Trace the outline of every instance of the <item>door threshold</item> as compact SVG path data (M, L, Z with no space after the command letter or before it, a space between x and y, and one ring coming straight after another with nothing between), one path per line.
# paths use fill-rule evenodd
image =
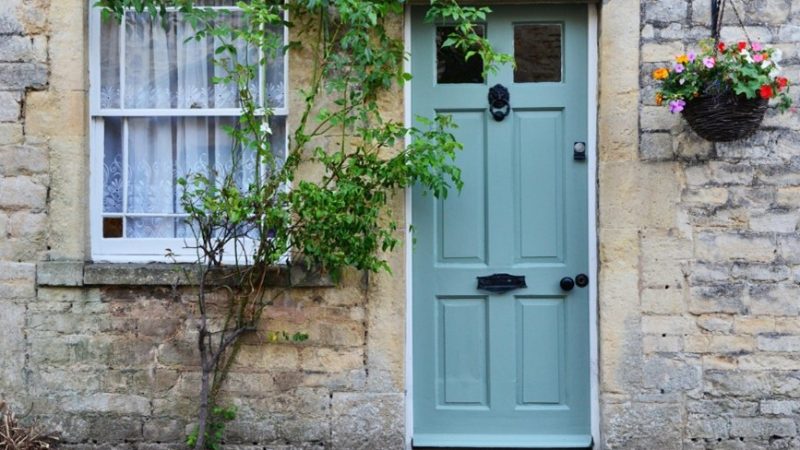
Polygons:
M527 449L546 450L575 449L592 449L592 436L588 434L584 435L465 435L443 434L415 434L412 440L413 448L417 450L431 449L444 450L468 449L472 450L487 449Z

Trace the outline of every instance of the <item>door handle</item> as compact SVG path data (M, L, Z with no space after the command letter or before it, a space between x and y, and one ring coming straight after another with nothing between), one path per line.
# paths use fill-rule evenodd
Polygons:
M513 275L505 273L496 273L489 276L481 276L477 277L477 289L484 290L496 293L504 293L516 289L527 288L525 276L517 275Z
M567 291L571 291L576 285L581 288L586 287L589 283L589 277L585 274L578 274L574 279L570 277L565 277L561 279L559 284L562 290Z

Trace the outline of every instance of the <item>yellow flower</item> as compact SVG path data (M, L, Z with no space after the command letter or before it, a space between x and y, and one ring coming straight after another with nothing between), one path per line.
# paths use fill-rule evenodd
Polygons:
M661 68L654 70L652 74L652 77L657 80L662 80L667 78L669 74L669 71L665 68Z
M657 91L655 99L656 103L657 106L661 106L663 104L663 100L664 98L662 93Z
M687 55L685 54L683 54L676 57L676 61L679 63L684 64L688 63L689 60Z

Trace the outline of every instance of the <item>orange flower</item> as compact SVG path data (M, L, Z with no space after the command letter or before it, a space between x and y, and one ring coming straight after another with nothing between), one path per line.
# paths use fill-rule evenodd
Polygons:
M676 61L681 64L685 64L689 62L689 59L687 55L685 54L683 54L676 57Z
M656 105L658 106L662 106L664 97L663 98L663 94L661 92L657 92L655 97Z
M669 71L665 68L661 68L654 70L652 74L652 77L657 80L662 80L667 78L669 74Z

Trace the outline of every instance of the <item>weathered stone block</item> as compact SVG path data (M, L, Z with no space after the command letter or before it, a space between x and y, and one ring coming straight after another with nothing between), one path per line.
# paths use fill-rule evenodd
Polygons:
M140 415L149 415L151 410L149 399L141 396L120 394L97 393L88 396L74 397L67 397L62 404L63 410L69 412L85 412Z
M772 237L766 234L744 233L723 233L705 232L700 234L696 242L696 256L700 259L706 261L745 260L757 262L765 262L772 261L778 249Z
M363 365L364 357L363 348L342 349L338 349L322 347L306 347L301 352L301 366L304 370L337 372L359 368Z
M331 430L332 448L344 450L362 450L400 448L404 446L404 430L403 423L404 409L403 394L399 393L374 394L368 393L334 393L332 399L332 417Z
M0 122L16 122L19 120L21 109L21 93L12 91L0 91Z
M781 437L790 436L795 436L797 433L796 423L791 419L744 418L732 418L730 426L730 435L736 437L766 437L777 436Z
M744 370L756 370L767 371L772 370L795 371L800 370L800 360L790 356L779 355L764 353L756 353L752 354L744 355L739 358L739 367Z
M702 329L711 332L720 332L725 333L730 332L733 326L733 318L727 315L702 315L697 318L697 324Z
M659 389L662 393L669 392L683 392L701 387L701 377L702 371L698 360L693 360L684 361L675 359L658 357L654 357L645 361L643 377L645 387L655 389Z
M687 422L687 435L692 438L717 439L726 439L729 435L729 425L728 420L721 418L712 418L689 414Z
M643 289L641 295L642 311L657 314L680 314L686 311L686 305L683 298L683 294L681 290L673 287L668 289L661 287L653 288Z
M745 400L732 396L725 396L727 397L711 399L706 398L697 400L691 399L687 400L686 407L688 413L700 416L713 417L753 417L759 414L759 405L757 401L749 400ZM713 376L724 375L727 371L714 371Z
M641 136L640 147L640 153L642 161L668 161L674 159L674 153L673 149L672 138L669 133L646 133Z
M4 148L0 155L0 175L10 176L27 175L42 173L46 173L49 167L48 154L48 148L41 146L35 146L17 145Z
M718 284L720 285L698 286L690 288L689 311L695 314L720 313L739 313L745 310L743 299L745 288L744 284Z
M646 43L642 46L641 53L642 62L646 63L650 62L661 63L672 62L676 55L678 55L684 52L684 44L680 41L669 42Z
M11 144L20 144L23 140L23 128L21 123L11 122L13 123L0 123L0 146L3 146ZM4 148L0 148L0 151L8 151ZM17 110L16 114L18 114Z
M45 36L34 36L30 37L16 36L6 36L0 42L0 62L45 62L47 58L47 40Z
M707 394L716 397L722 397L726 399L729 397L761 397L769 395L771 391L771 386L770 381L766 374L758 372L735 370L706 370L704 373L704 389ZM735 414L735 409L731 409L726 414ZM757 407L756 403L753 408Z
M642 332L646 334L662 334L671 335L690 334L696 332L697 328L692 318L683 316L644 316L642 319Z
M650 449L677 450L682 448L681 441L683 425L682 409L679 404L635 403L625 403L621 404L604 404L601 414L604 419L604 427L606 431L603 444L604 448L637 449Z
M39 89L46 87L49 76L49 70L47 65L42 63L0 63L0 89L5 90L22 90L30 88Z
M733 263L732 270L732 277L740 279L745 279L758 282L775 282L788 280L791 275L791 270L786 266L774 264L754 264L741 262Z
M651 23L662 24L673 22L684 22L687 18L689 3L680 1L671 2L667 1L648 0L642 2L642 6L644 13L644 20Z
M645 335L643 339L642 349L645 354L660 353L676 353L684 351L683 338L680 336Z
M788 316L795 316L800 313L800 305L796 300L800 295L800 287L789 285L752 285L749 289L749 308L751 313L755 315Z
M800 351L800 336L788 336L782 335L769 334L765 335L757 336L758 348L760 350L778 352L796 352Z
M46 205L47 189L44 185L37 183L32 177L24 176L18 176L16 177L0 178L0 208L5 208L9 210L29 209L35 211L40 211L44 209Z
M800 408L800 400L762 400L760 403L760 411L762 414L773 415L792 415L797 413Z
M0 285L4 287L0 295L0 299L31 298L35 297L35 264L18 262L0 261ZM2 180L0 180L0 196L2 196Z

